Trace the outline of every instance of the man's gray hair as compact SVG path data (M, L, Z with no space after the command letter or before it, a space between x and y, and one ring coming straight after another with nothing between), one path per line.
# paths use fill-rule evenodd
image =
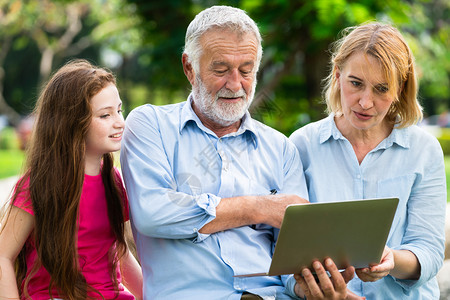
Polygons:
M186 32L184 54L187 54L189 63L193 66L195 73L198 74L200 66L199 67L199 62L202 51L200 40L201 36L210 29L228 29L238 33L253 33L257 40L258 44L256 68L255 73L258 71L262 55L261 35L255 22L243 10L228 6L213 6L200 12L189 25Z

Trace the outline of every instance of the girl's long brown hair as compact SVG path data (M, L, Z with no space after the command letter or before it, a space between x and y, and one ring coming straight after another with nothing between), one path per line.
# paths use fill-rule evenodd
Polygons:
M78 60L68 63L56 72L44 88L37 102L35 110L36 121L28 150L25 169L26 173L18 183L12 202L25 190L25 183L29 178L28 194L30 198L35 216L35 225L33 233L38 259L28 275L25 259L27 249L23 248L16 262L18 286L23 285L23 294L27 297L27 286L30 279L42 264L51 276L49 293L55 286L63 299L86 299L88 291L97 291L88 285L79 267L77 248L77 223L80 199L84 180L85 152L85 140L92 116L90 101L92 97L109 84L116 84L114 75L103 69L94 67L86 61ZM118 179L113 167L113 157L111 153L103 154L103 161L101 173L106 195L109 221L116 238L115 244L110 250L111 262L110 274L117 291L118 283L116 273L119 258L125 253L123 192L118 186Z

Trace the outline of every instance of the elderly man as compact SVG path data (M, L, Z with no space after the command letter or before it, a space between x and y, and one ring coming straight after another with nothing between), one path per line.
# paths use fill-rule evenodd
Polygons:
M293 144L282 134L252 119L247 110L255 93L256 75L262 55L261 36L255 23L240 9L222 6L216 6L200 12L187 28L185 49L182 58L183 69L192 87L192 92L186 102L163 106L145 105L134 110L128 116L121 156L121 163L129 198L133 228L144 277L144 299L239 299L243 298L268 299L290 299L304 293L292 276L238 278L233 275L268 271L277 235L287 204L306 203L307 191L298 152ZM345 281L332 264L333 283L345 291ZM310 272L305 279L311 279L311 288L319 289ZM326 275L330 289L334 292L333 285ZM320 263L320 274L327 274Z

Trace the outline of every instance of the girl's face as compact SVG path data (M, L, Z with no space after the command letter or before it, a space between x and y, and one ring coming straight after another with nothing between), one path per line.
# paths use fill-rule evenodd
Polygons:
M121 107L122 107L122 102L119 96L118 90L114 84L110 84L104 88L91 99L92 117L91 123L86 138L86 156L91 157L100 157L105 153L118 151L120 149L123 131L125 125Z
M336 72L336 76L339 82L342 110L344 118L344 122L352 128L360 130L374 130L381 129L384 124L385 118L394 99L394 95L391 91L383 72L382 66L378 60L370 55L365 55L361 53L354 53L348 59L344 66Z

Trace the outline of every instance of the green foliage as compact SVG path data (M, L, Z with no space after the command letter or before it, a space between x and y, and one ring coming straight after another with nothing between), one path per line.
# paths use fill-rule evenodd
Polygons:
M426 111L430 114L434 113L435 102L450 98L448 79L450 70L446 65L449 60L447 23L445 18L447 2L443 0L436 1L443 12L434 11L429 8L436 3L419 0L409 1L395 0L391 1L379 0L352 1L348 0L281 1L261 0L206 1L199 0L193 1L167 0L163 2L150 2L143 0L127 0L136 5L137 12L141 17L141 25L146 33L144 37L147 47L139 56L147 71L146 80L152 88L168 91L180 90L185 92L189 89L189 85L182 72L180 60L187 25L199 11L209 6L222 4L236 6L244 9L258 24L263 35L265 52L258 80L260 93L271 94L278 106L287 110L281 120L273 120L267 116L263 119L285 133L291 132L297 119L304 119L304 114L308 114L310 121L323 117L323 106L319 102L321 95L321 80L327 75L329 56L328 49L331 43L336 40L341 30L367 21L378 20L394 23L418 45L427 45L417 51L419 56L418 63L427 67L427 75L423 76L422 95L428 99L424 102ZM291 93L288 89L292 88L293 77L297 77L296 93ZM272 105L258 101L251 110L258 110L258 106L266 107ZM432 21L435 14L441 15L439 25ZM424 51L425 55L421 55L420 51ZM296 111L301 107L303 111Z
M3 95L8 105L23 116L30 113L38 96L42 84L47 80L49 75L67 61L76 58L83 58L105 66L115 68L130 56L135 53L137 48L142 47L142 40L134 7L123 0L113 0L109 1L97 0L56 0L0 1L0 27L0 70L3 66L5 71Z
M145 68L144 81L157 84L159 88L170 90L188 89L189 84L184 75L181 64L181 54L183 49L185 32L189 23L200 9L190 1L177 0L167 1L153 1L129 0L128 2L134 4L136 8L136 12L141 16L140 21L140 25L144 30L144 46L139 54L139 63Z
M142 84L136 84L128 81L125 85L120 85L119 88L122 94L126 93L128 99L125 99L122 95L121 97L123 101L126 105L124 112L126 116L130 111L138 106L148 103L156 105L162 105L172 103L177 103L186 100L188 95L186 91L177 90L171 93L167 93L166 90L158 88L153 89L149 89L146 85Z
M420 94L425 111L429 115L433 115L439 113L438 108L443 107L450 108L450 27L449 19L450 11L450 2L445 0L428 1L424 0L418 0L410 2L408 13L408 19L397 22L399 27L405 34L415 56L418 68L418 73L420 81Z
M11 46L3 65L5 72L3 93L8 104L23 115L30 112L38 95L42 80L40 76L44 50L55 52L52 61L54 70L68 60L75 57L88 59L95 63L109 67L117 74L120 91L127 111L144 103L166 104L184 100L189 92L190 86L183 73L181 59L186 28L195 15L203 9L216 4L236 6L244 9L258 24L263 36L264 55L258 78L258 95L261 100L252 107L252 111L273 105L271 98L283 112L282 118L262 114L263 121L287 134L307 120L313 121L323 117L324 106L320 103L321 95L321 80L327 75L330 44L337 39L344 28L373 20L379 20L393 23L404 33L416 56L421 86L420 95L427 115L435 114L440 107L450 108L450 26L448 20L450 13L450 2L446 0L429 1L425 0L365 0L361 1L345 0L172 0L158 1L136 0L52 0L14 0L10 1L0 0L0 49L6 49L10 40ZM60 43L73 13L80 16L81 30L66 48Z

